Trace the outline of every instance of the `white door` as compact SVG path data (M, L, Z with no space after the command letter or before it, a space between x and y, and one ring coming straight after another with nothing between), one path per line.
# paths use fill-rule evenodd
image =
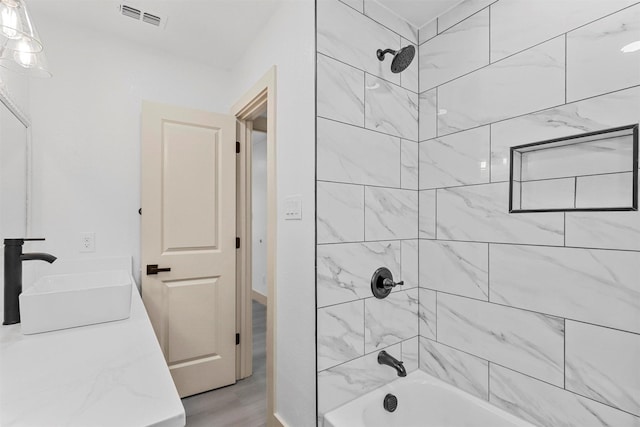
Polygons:
M142 297L179 394L183 397L235 383L236 288L235 283L236 231L235 118L231 116L144 102L142 110L141 178L142 188L141 246L142 258Z

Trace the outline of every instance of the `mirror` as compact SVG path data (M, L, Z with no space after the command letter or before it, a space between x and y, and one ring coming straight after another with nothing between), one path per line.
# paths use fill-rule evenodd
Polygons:
M4 104L0 104L0 238L27 237L28 209L28 198L29 152L26 127Z

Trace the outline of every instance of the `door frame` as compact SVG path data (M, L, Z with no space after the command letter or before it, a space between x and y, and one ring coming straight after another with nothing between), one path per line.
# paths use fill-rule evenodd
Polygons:
M277 308L276 289L277 184L276 159L276 66L272 66L233 106L230 113L237 118L237 134L240 145L238 184L238 193L237 229L242 243L237 255L237 312L238 330L242 337L237 354L237 373L241 379L252 373L252 290L251 275L245 273L251 271L251 147L246 143L251 141L250 135L253 125L252 120L256 118L257 113L267 107L267 243L267 312L266 321L267 423L269 427L283 425L276 414L276 382L274 381L276 372L276 312Z

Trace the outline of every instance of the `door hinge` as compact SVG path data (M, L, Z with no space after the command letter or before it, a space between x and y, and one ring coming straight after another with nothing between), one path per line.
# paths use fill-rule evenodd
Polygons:
M236 152L237 154L240 153L240 142L236 141Z
M236 345L239 345L240 343L240 334L238 333L236 333Z
M238 237L236 237L236 249L239 249L240 247L240 238Z

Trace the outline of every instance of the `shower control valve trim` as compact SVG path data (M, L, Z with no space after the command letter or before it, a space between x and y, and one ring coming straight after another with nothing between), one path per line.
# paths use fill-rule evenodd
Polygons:
M373 294L376 298L381 299L386 298L394 287L404 285L404 281L394 282L392 273L385 267L379 267L374 273L371 280L371 289Z

